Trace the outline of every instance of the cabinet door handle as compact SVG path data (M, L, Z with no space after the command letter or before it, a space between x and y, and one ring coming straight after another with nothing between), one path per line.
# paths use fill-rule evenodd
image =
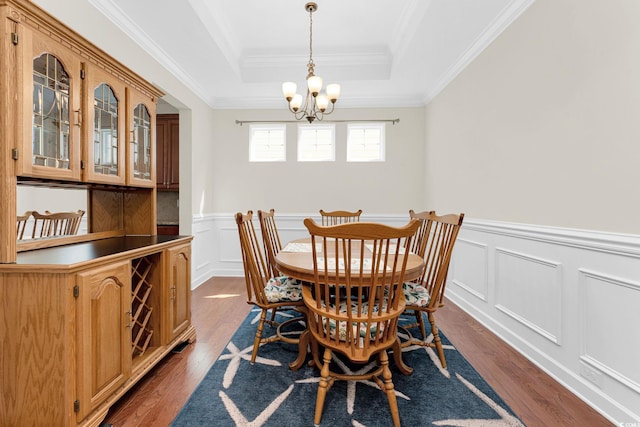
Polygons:
M76 114L75 126L76 126L80 127L82 124L82 113L80 109L76 110L74 110L75 116Z
M126 328L132 328L132 312L130 311L128 311L125 313L128 317L128 325L127 323Z

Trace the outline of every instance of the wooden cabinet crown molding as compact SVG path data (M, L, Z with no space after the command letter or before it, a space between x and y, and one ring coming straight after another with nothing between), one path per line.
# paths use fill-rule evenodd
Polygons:
M19 0L2 0L0 5L8 5L8 18L17 24L21 24L30 29L42 33L54 41L78 54L83 60L91 63L101 68L106 72L121 80L127 85L148 96L154 103L165 94L154 86L141 79L137 75L106 52L91 43L75 31L58 21L29 1Z

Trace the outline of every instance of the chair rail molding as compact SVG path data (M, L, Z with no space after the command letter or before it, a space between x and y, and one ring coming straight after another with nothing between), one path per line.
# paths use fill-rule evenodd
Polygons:
M455 248L449 271L446 296L554 378L616 424L640 421L640 374L636 360L640 350L638 327L640 318L640 236L606 232L494 221L465 217ZM193 262L192 287L196 287L212 276L242 277L243 271L237 227L232 212L193 217ZM319 212L307 213L277 213L278 229L282 243L309 235L303 224L304 218L311 217L320 222ZM374 221L400 227L408 222L408 214L363 214L360 221Z

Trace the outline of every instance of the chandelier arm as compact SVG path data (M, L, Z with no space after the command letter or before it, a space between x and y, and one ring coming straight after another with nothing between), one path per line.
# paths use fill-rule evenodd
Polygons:
M304 109L299 109L298 111L294 111L291 107L289 107L289 111L295 115L293 116L297 119L295 120L301 120L306 117L307 117L307 111Z
M323 115L327 115L331 114L334 110L335 106L335 103L333 102L328 103L330 104L327 108L323 113Z

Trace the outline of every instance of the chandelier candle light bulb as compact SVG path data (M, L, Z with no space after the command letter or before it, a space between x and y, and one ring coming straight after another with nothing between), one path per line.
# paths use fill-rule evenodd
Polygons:
M307 82L307 94L303 101L302 95L296 93L297 85L292 82L286 82L282 84L283 95L289 104L289 109L294 115L297 120L305 119L310 123L317 119L322 120L324 116L332 113L336 102L340 94L340 84L328 84L326 88L326 93L321 93L323 81L321 77L315 75L314 70L315 65L312 58L312 15L317 9L317 3L310 2L305 5L305 10L309 12L310 31L309 46L309 56ZM329 111L329 103L331 103Z

